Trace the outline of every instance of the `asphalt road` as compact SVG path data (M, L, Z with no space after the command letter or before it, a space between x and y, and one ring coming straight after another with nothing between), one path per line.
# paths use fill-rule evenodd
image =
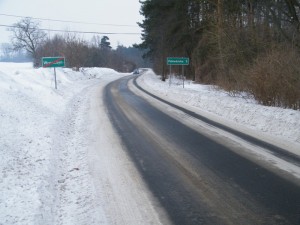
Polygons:
M268 224L272 225L277 224L300 225L300 186L286 178L275 173L236 153L226 145L221 144L209 136L188 127L179 121L156 108L144 99L131 92L128 87L128 82L134 76L129 76L110 83L105 90L105 100L108 113L128 152L150 190L166 211L173 224L237 224L250 225ZM297 163L298 159L285 154L283 149L279 149L279 154ZM253 145L264 145L264 143L257 143L253 140Z

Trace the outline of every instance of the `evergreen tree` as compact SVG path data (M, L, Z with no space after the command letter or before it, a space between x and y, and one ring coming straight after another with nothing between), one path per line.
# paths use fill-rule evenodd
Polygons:
M299 56L300 40L300 4L299 0L199 0L147 0L140 1L142 5L140 12L145 18L139 25L143 29L142 38L143 42L138 46L146 51L145 56L152 60L155 71L162 75L162 80L166 78L167 69L166 62L166 57L189 57L191 65L188 69L188 75L198 82L203 82L216 84L229 91L235 92L240 91L249 91L249 87L257 85L249 84L255 79L250 79L249 68L261 67L257 60L272 54L278 57L285 50L295 52L289 56ZM294 80L300 80L300 73L294 72ZM286 67L292 68L290 62L295 59L286 60ZM267 73L273 73L272 69L275 65L270 64ZM263 102L269 101L273 97L267 96ZM272 100L276 105L281 100ZM277 89L275 83L270 90ZM253 95L256 91L250 90ZM264 89L262 93L268 93ZM294 88L300 90L299 86ZM260 76L264 76L263 72Z
M101 38L100 47L102 49L110 50L112 47L110 46L109 37L108 36L104 36Z

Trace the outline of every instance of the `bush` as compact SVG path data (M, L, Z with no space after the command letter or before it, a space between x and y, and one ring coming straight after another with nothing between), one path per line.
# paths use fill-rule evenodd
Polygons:
M254 64L250 69L246 71L245 75L249 77L248 84L249 91L259 103L269 106L275 106L300 110L300 54L296 50L289 46L278 46L271 49L271 50L257 58Z

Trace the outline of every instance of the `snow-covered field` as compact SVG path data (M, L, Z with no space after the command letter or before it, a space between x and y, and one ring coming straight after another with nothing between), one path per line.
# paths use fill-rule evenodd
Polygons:
M120 74L110 69L86 68L78 72L67 69L57 69L58 89L54 89L53 69L33 69L30 64L0 63L0 191L0 225L20 224L77 224L166 224L167 220L161 221L165 217L152 197L122 146L109 121L108 116L102 101L102 90L106 84L127 74ZM169 87L169 82L162 82L150 69L137 80L146 89L158 95L215 119L236 127L244 127L272 139L277 139L295 146L300 146L300 111L262 106L256 104L252 99L243 97L231 97L227 93L215 90L213 87L186 82L184 90L177 79Z

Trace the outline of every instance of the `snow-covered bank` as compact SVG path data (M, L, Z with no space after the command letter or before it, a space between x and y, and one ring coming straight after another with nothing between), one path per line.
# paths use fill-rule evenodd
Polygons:
M0 63L0 191L0 224L8 225L13 224L91 224L161 224L152 202L151 197L138 174L121 145L109 122L102 100L102 89L107 83L124 75L109 69L93 68L86 68L79 72L75 72L69 69L57 69L58 89L54 89L53 69L32 69L31 64Z
M40 223L51 224L54 218L50 215L54 209L56 183L54 179L57 175L58 157L58 149L53 149L53 143L56 142L53 127L59 114L65 110L66 103L71 94L66 91L68 84L72 80L60 80L59 85L59 91L55 91L51 87L53 83L53 76L50 71L45 69L33 70L31 64L18 64L0 63L0 121L1 127L0 131L1 177L0 185L1 193L0 210L1 208L0 218L1 224L32 224L35 222ZM61 71L58 71L58 75L61 76Z
M173 78L170 86L169 80L163 82L149 69L145 74L138 78L138 83L150 92L184 107L191 107L192 110L221 121L236 127L245 127L245 128L266 136L270 139L278 139L300 146L300 111L298 111L273 107L268 107L257 104L254 100L245 96L237 97L233 97L223 91L217 90L211 86L205 85L195 84L191 82L185 82L185 86L183 89L182 81ZM298 154L300 154L300 149L298 149Z

